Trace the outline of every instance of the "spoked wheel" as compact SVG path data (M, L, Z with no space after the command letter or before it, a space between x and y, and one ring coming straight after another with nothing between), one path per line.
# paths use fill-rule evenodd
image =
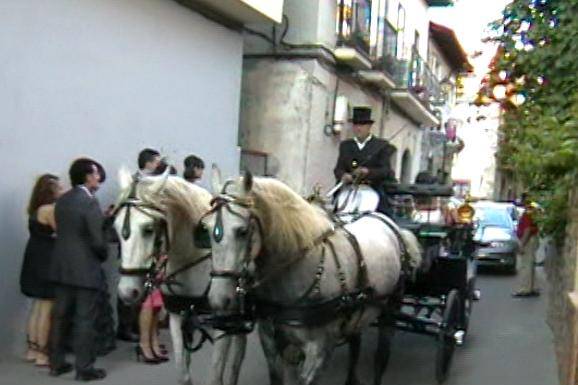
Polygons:
M470 273L468 270L468 275L466 287L465 292L461 292L460 322L459 327L463 332L463 336L461 337L461 341L457 341L457 345L463 345L467 336L472 310L473 305L476 299L476 291L475 286L476 278L476 269L475 265L470 265L467 270L472 269L474 270Z
M453 288L448 294L443 312L442 324L440 328L437 342L436 365L436 379L441 385L447 378L456 344L455 333L459 329L460 315L460 305L461 303L459 291Z
M470 319L474 300L474 281L470 280L468 283L466 292L462 293L461 298L460 317L459 328L467 334Z

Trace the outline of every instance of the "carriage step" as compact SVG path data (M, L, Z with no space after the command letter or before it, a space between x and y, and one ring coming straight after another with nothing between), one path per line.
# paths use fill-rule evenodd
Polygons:
M473 292L473 300L475 301L479 301L481 298L481 290L477 289L476 288Z
M465 334L466 334L464 330L457 330L454 334L454 338L457 346L463 346L465 338Z

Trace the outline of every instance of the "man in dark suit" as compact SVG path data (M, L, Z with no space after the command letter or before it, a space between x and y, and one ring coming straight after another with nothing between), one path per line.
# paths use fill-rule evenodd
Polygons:
M56 202L55 211L56 224L58 231L51 268L52 278L56 285L51 336L50 371L51 376L57 376L73 370L73 366L65 361L66 336L71 322L74 326L73 343L75 358L76 380L87 381L102 379L107 375L103 369L97 369L93 367L95 359L95 321L99 310L98 300L105 285L104 273L100 264L107 259L107 247L103 230L103 215L94 194L99 188L101 180L104 175L102 167L92 159L82 158L74 161L70 167L69 174L73 188L66 193Z
M383 189L383 184L388 181L395 181L395 175L390 165L390 157L396 149L385 140L376 137L371 134L371 129L373 122L371 115L371 109L367 107L354 107L352 119L351 119L354 138L346 140L340 144L339 155L334 171L335 177L346 185L355 181L369 185L380 195L380 203L376 211L387 212L387 205Z

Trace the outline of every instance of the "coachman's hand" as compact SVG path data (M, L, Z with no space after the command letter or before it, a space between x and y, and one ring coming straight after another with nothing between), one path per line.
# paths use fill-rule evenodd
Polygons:
M354 176L359 177L364 177L368 175L369 173L369 172L368 168L364 167L359 167L353 171Z
M345 184L349 184L353 182L353 177L352 175L348 173L344 173L342 176L341 181Z

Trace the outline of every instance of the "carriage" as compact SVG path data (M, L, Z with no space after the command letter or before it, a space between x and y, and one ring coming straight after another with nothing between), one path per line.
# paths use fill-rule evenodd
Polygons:
M182 323L188 312L171 314L171 331L181 383L190 382L187 353L183 351L183 337L207 324L223 332L216 338L211 375L216 385L222 383L225 363L231 362L230 383L236 383L245 347L245 336L259 320L259 331L273 384L279 378L282 362L289 345L307 344L308 349L298 356L301 384L315 384L331 351L338 343L349 342L351 355L346 383L357 383L356 367L359 357L359 332L377 318L380 332L392 327L436 336L438 342L437 379L441 382L447 375L454 347L465 338L474 292L474 270L472 260L471 225L464 223L446 226L411 221L401 215L394 216L395 221L374 213L361 213L357 220L337 222L280 182L269 179L252 180L250 174L237 182L224 183L220 193L210 202L210 195L166 174L156 179L131 182L130 175L119 204L119 213L115 222L121 238L121 251L136 242L149 246L138 256L123 252L119 292L123 299L135 300L150 276L156 276L157 239L168 248L167 276L184 275L176 288L192 285L186 295L196 295L209 300L212 310L206 319L191 307L196 323ZM389 195L409 195L419 197L449 196L449 190L432 186L396 186L388 190ZM202 234L210 238L210 245L196 245ZM148 225L158 236L138 230ZM206 260L206 247L212 247L212 260ZM309 238L306 249L295 240ZM175 246L181 242L189 246L181 252ZM425 267L418 268L421 257L428 261ZM376 370L376 384L380 382L382 370ZM192 263L187 261L193 253L198 255ZM422 246L423 256L419 256L418 239ZM173 228L171 240L168 236L167 227ZM352 333L345 333L345 322ZM180 217L171 213L189 213ZM197 261L210 265L204 268ZM392 296L400 301L389 301Z
M479 293L475 288L476 271L473 256L474 249L472 220L474 212L467 202L456 209L456 221L450 225L429 220L429 215L422 216L418 222L409 217L403 203L396 206L392 216L399 227L412 231L417 237L423 249L423 263L413 279L407 280L393 320L395 329L432 336L436 341L435 376L439 383L445 381L448 375L455 347L464 343L467 335L473 301L479 297ZM425 200L442 198L447 199L453 195L452 187L437 185L394 185L388 187L386 191L389 197L397 197L396 202L408 202L401 197Z

